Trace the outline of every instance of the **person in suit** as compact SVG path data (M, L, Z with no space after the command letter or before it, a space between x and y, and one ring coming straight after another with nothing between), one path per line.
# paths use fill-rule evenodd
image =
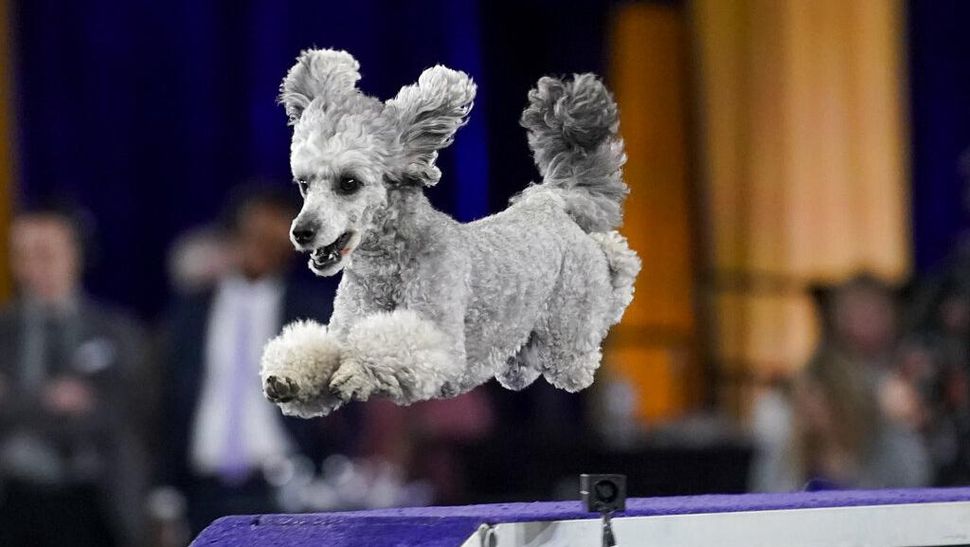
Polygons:
M145 397L140 392L146 346L144 334L131 317L91 300L81 288L82 240L76 213L60 206L28 210L16 216L11 227L11 268L17 292L14 302L0 313L0 545L135 545L140 540L142 496L147 471L141 435L146 419Z
M299 280L290 266L295 254L289 241L289 225L298 208L286 193L269 189L249 189L235 199L228 216L228 243L233 248L234 266L212 286L181 297L173 307L164 351L168 380L166 412L167 456L162 466L165 482L179 489L186 498L189 524L194 535L220 515L279 511L264 470L268 465L295 457L317 464L328 454L351 452L354 438L353 410L320 420L287 419L263 396L259 376L259 361L263 345L286 324L302 317L328 321L337 284L333 279L313 279L311 283Z

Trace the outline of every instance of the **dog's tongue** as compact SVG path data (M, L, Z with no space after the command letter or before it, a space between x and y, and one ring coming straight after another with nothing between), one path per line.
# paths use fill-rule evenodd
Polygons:
M353 239L353 235L351 232L347 232L341 236L336 243L339 247L339 255L345 256L349 254L351 250L349 243Z

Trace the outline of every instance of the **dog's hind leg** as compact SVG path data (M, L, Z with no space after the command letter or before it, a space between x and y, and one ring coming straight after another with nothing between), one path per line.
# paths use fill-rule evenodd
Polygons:
M496 376L496 380L506 389L517 391L529 386L538 378L542 371L542 367L537 354L537 346L535 333L532 333L526 343L521 347L517 353L509 358L506 367Z
M572 392L581 390L592 384L595 372L601 363L601 344L615 315L614 291L611 282L609 269L605 260L594 256L593 260L573 260L565 264L560 284L554 292L547 307L548 311L536 329L536 352L544 377L555 387Z
M583 352L570 351L566 352L553 352L549 359L549 365L543 372L545 379L555 387L571 392L575 392L585 389L593 383L595 372L599 368L602 356L599 347Z
M529 374L535 375L529 379L530 384L541 373L549 383L558 388L571 392L581 391L593 383L595 373L601 362L600 341L598 336L587 331L560 316L540 326L530 339L527 355ZM508 387L505 382L500 379L503 386Z

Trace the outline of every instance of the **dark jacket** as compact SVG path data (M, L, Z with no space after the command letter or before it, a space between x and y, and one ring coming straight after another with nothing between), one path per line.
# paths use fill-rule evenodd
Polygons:
M79 450L87 451L94 466L84 472L68 471L66 475L51 479L62 485L81 481L93 484L105 498L105 505L111 513L109 519L119 537L131 543L141 532L141 510L148 469L143 435L150 410L146 363L147 346L144 332L131 317L82 297L71 320L76 333L62 360L44 373L42 382L30 386L24 382L23 366L27 326L25 306L20 300L0 313L0 381L3 391L0 395L0 444L15 435L25 434L41 440L67 458ZM45 411L40 399L44 385L56 375L77 378L93 388L95 401L94 410L88 415L66 417ZM14 467L6 469L3 479L26 480Z
M207 327L214 294L209 290L184 297L174 306L166 330L161 366L165 367L167 376L162 429L166 445L161 452L163 460L160 464L160 481L182 488L188 486L195 478L189 465L189 455L193 421L200 398L203 381ZM357 414L352 407L328 417L307 420L279 415L289 434L301 452L318 465L327 454L352 452L355 448ZM330 278L307 282L288 281L285 285L279 327L298 319L312 319L325 323L331 315L337 280Z

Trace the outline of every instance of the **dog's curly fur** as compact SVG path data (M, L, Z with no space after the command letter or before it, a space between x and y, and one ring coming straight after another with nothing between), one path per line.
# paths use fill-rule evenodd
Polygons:
M347 52L311 49L302 53L282 83L280 99L293 126L290 166L304 196L304 206L292 226L296 248L311 252L310 269L322 276L344 270L329 326L304 321L289 326L265 348L261 373L265 394L287 414L306 417L324 415L349 401L381 395L402 404L463 393L495 377L508 389L522 389L542 375L555 386L574 392L590 385L601 358L600 345L609 327L619 321L631 298L640 260L615 230L622 221L622 203L628 191L620 172L625 159L615 103L603 84L592 74L577 75L569 81L543 77L529 95L529 105L521 117L543 182L528 186L504 212L464 225L430 207L422 188L436 184L442 175L435 164L438 150L448 145L470 112L476 87L467 74L436 65L386 103L357 91L359 63Z

